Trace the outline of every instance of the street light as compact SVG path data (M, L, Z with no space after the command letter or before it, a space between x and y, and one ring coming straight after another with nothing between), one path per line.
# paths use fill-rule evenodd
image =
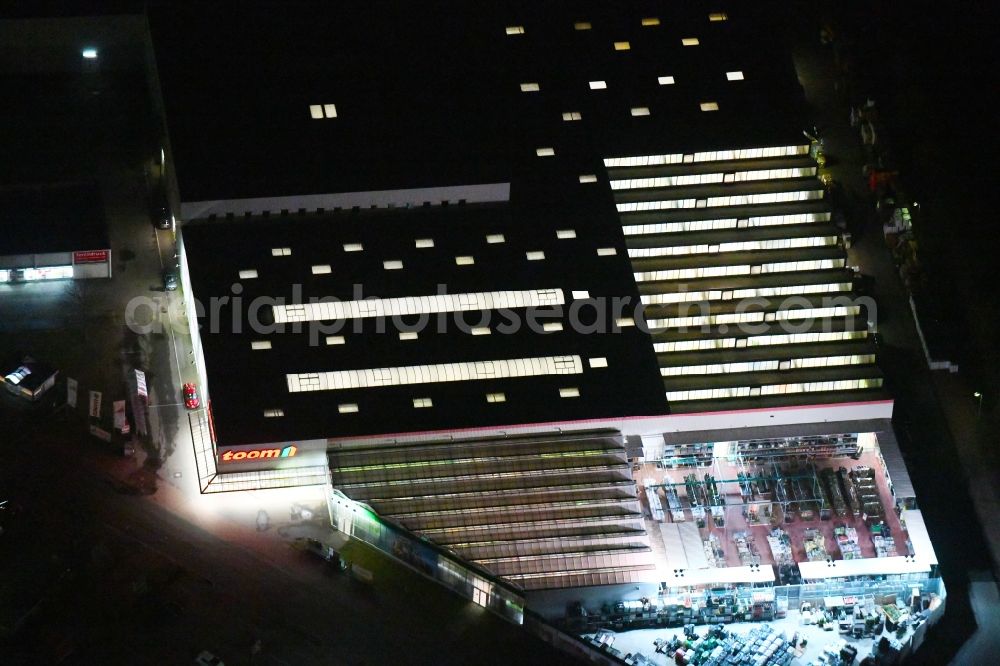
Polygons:
M981 414L982 402L982 392L977 391L972 395L978 400L977 413L977 422L979 419Z
M82 50L82 57L85 59L92 60L98 58L98 52L96 48L89 47Z

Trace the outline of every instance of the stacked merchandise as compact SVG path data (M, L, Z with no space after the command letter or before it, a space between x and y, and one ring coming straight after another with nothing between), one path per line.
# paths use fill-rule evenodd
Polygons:
M804 532L803 543L808 561L825 561L830 558L825 546L825 539L822 533L816 530L810 529Z
M734 616L738 615L738 620L742 620L748 610L744 604L738 602L734 595L726 594L716 596L710 594L706 596L704 607L700 611L699 623L712 625L721 624L728 624L734 622Z
M686 520L682 504L676 490L673 488L668 488L665 493L672 523L673 522L684 522Z
M784 564L794 564L791 548L791 542L790 538L786 532L779 528L774 528L768 535L767 540L773 555L775 564L780 566Z
M693 518L699 528L705 527L705 506L704 487L699 481L697 475L692 474L684 476L684 481L687 492L687 496L691 506Z
M657 464L662 468L677 469L683 467L702 467L711 465L712 459L713 444L669 444L665 446L664 457Z
M848 470L844 467L840 467L837 472L837 484L843 498L848 511L855 515L860 514L860 508L855 504L853 494L853 485L850 479Z
M817 485L819 492L820 501L819 502L820 520L829 520L831 516L833 502L828 486L821 477L817 481Z
M813 520L816 516L815 511L819 504L811 486L806 479L799 477L789 480L792 485L794 494L799 503L798 505L800 518L805 521Z
M890 534L888 526L883 523L872 525L871 530L873 543L875 547L877 557L892 557L897 556L897 552L894 539Z
M715 527L722 528L725 526L725 507L721 506L711 506L711 513Z
M660 621L667 626L682 626L691 622L694 615L691 598L687 595L665 597L662 599L660 609L661 616Z
M654 480L648 477L643 480L643 484L645 488L648 503L652 519L657 522L664 522L664 513L662 509L661 503Z
M756 565L760 563L760 558L757 552L753 541L753 537L744 531L733 533L733 539L736 545L739 557L743 566Z
M740 470L737 474L737 480L740 490L741 498L741 502L748 503L755 499L754 494L754 485L749 474Z
M774 492L775 484L773 478L768 475L765 469L762 467L757 470L756 478L753 481L751 486L755 496L762 500L768 501L774 499Z
M866 466L857 466L850 473L852 484L852 503L856 505L863 519L870 524L883 516L883 508L878 493L874 469Z
M845 560L862 559L861 551L858 542L857 529L848 526L838 525L834 529L834 534L843 559Z
M764 621L773 620L776 615L776 604L773 593L761 592L757 592L752 594L751 617L746 619L751 619L754 621Z
M794 515L798 510L798 505L793 491L791 479L782 479L778 478L775 483L775 497L782 507L785 523L791 523L794 519Z
M786 585L799 584L801 580L800 572L795 564L792 552L790 536L783 530L775 527L769 534L767 538L778 572L779 584Z
M832 468L825 468L820 473L821 487L825 489L825 495L828 497L830 505L837 516L842 517L846 515L847 507L836 474Z
M715 477L706 473L704 479L707 498L707 502L710 507L713 523L716 527L721 528L725 526L725 498L719 493Z
M725 557L719 537L712 532L703 542L705 554L710 566L714 568L725 566Z
M719 636L721 632L719 628L713 629L709 635L717 640L709 652L706 648L693 650L689 658L686 651L682 663L700 666L720 666L732 664L752 664L756 666L785 666L791 663L794 657L794 649L787 639L784 633L777 633L769 625L765 624L751 630L745 637L730 633Z

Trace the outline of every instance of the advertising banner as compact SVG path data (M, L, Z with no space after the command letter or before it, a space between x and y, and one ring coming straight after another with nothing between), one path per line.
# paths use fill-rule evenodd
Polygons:
M76 264L101 263L107 263L109 256L109 250L89 250L87 251L75 251L73 254L73 263Z
M89 393L89 415L93 418L100 418L101 412L102 392L90 390Z
M148 393L145 374L142 370L136 369L135 372L137 391L138 395L144 398L148 398Z
M113 401L113 424L115 429L125 433L126 431L126 420L125 401L123 400Z
M74 409L77 405L77 399L78 385L77 380L71 378L67 378L67 404Z

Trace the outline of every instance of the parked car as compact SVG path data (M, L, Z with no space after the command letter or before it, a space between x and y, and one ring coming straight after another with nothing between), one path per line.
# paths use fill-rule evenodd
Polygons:
M183 386L183 398L185 407L189 409L197 409L200 405L200 399L195 384L191 383L185 383Z
M164 204L155 204L151 210L151 216L157 228L162 229L171 229L173 226L173 219L168 207Z
M208 651L201 651L194 661L197 666L225 666L224 662L218 657Z
M173 291L177 289L179 284L178 276L176 272L172 270L166 270L163 275L164 285L164 289L167 291Z

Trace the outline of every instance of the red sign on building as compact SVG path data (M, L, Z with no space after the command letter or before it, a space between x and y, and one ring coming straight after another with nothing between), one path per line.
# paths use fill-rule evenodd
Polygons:
M73 254L73 260L74 264L101 263L106 263L109 258L109 250L103 250L75 251Z

